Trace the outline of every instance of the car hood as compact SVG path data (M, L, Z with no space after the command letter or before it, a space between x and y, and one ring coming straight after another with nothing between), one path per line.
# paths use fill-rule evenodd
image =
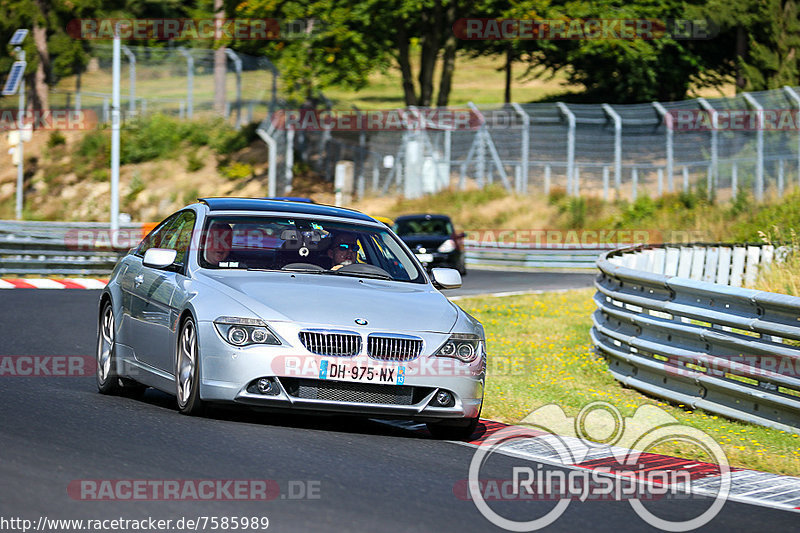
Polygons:
M354 328L356 319L366 319L369 328L391 331L413 331L450 332L458 317L458 308L452 304L439 292L427 285L360 278L347 276L274 272L227 272L202 275L205 281L269 321L287 321L311 325Z
M413 250L418 246L421 246L427 249L427 251L434 251L443 243L451 237L444 235L426 236L409 235L400 237L408 247Z

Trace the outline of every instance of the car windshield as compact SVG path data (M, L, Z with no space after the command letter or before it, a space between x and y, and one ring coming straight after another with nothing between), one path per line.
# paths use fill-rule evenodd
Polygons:
M281 270L315 274L344 275L420 283L425 283L426 279L396 237L385 227L376 227L295 217L239 216L217 216L208 218L201 240L198 261L201 267L215 269Z
M429 219L423 218L418 219L410 219L398 221L395 224L394 229L397 234L401 236L410 235L423 235L438 236L451 235L453 232L453 227L449 220L434 218Z

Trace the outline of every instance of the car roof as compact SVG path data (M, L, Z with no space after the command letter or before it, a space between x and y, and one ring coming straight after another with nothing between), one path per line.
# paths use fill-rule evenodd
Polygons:
M405 221L410 220L421 220L419 219L428 220L450 220L450 216L439 214L412 214L408 215L399 216L394 219L396 223L397 222Z
M200 198L199 201L207 205L210 211L265 211L292 213L310 215L322 215L339 217L362 221L376 222L375 220L367 215L355 210L325 205L278 200L271 200L260 198L233 198L215 197L211 198Z

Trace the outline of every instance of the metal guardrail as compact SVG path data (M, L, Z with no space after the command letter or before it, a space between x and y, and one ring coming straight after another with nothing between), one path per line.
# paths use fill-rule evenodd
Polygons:
M482 243L474 241L465 241L466 261L468 265L482 265L500 267L518 267L552 269L571 269L594 270L599 255L604 252L619 248L619 245L603 244L583 246L553 244L534 246L523 246L507 244L490 243Z
M132 241L141 235L142 227L139 223L122 226L122 231L113 235L108 229L108 225L99 223L12 221L0 221L0 275L13 275L104 276L110 274L120 257L127 251ZM118 241L113 243L112 234Z
M800 298L744 288L736 285L755 280L759 267L771 263L776 253L772 246L699 245L680 247L639 247L607 252L597 262L596 296L591 336L596 349L607 361L612 375L626 385L669 400L732 418L794 432L800 427Z

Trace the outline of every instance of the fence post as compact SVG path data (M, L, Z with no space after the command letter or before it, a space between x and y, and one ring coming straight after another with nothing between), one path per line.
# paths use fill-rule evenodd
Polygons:
M703 98L698 98L697 101L699 105L711 115L712 122L711 137L711 162L709 167L710 179L713 183L717 174L718 166L718 115L715 109ZM712 194L710 182L708 194Z
M109 121L109 100L107 97L103 99L103 122L106 123Z
M689 175L688 166L684 165L683 168L682 172L683 176L683 190L684 192L688 192L690 187L689 180Z
M782 197L784 192L784 160L779 158L778 163L778 188L779 196Z
M765 120L763 108L750 93L741 93L746 101L759 115L758 125L758 129L756 133L756 152L757 150L755 196L756 201L763 201L764 191L764 120Z
M576 165L574 169L573 190L573 195L578 197L579 193L580 168L580 166L579 165Z
M135 91L136 69L136 57L132 51L126 46L122 44L121 49L126 55L129 61L129 114L133 115L135 112Z
M738 188L738 164L735 160L732 164L731 177L731 181L732 195L734 198L737 196Z
M662 168L658 168L657 171L657 181L658 195L660 198L663 194L663 180L664 172Z
M268 146L268 157L269 161L268 172L268 195L275 198L277 185L276 182L277 172L277 142L267 131L259 127L256 132Z
M444 154L447 184L449 187L450 181L451 172L452 140L452 132L449 128L444 131Z
M638 186L638 172L636 167L632 167L632 201L635 202L637 198L638 190L637 192Z
M285 185L284 188L286 194L290 193L293 187L293 175L294 153L294 144L295 132L294 127L290 125L287 129L286 136L285 170L284 168Z
M794 103L800 111L800 97L794 89L788 86L784 86L783 90L786 94ZM798 186L800 186L800 129L798 129L797 134L797 170Z
M615 185L618 191L621 186L622 152L622 148L621 144L622 140L622 121L620 116L610 105L603 103L602 107L604 111L614 122L615 137L614 138L614 157L615 179Z
M567 118L568 124L567 164L567 193L570 194L571 192L574 168L575 150L575 131L576 123L575 116L564 102L557 102L556 104L562 113Z
M603 197L604 201L609 201L609 169L607 166L603 166L602 170L603 188Z
M194 59L190 52L185 47L179 47L178 50L186 59L187 63L187 114L189 119L193 119L193 87L194 65Z
M660 102L653 102L652 104L660 115L665 125L666 133L666 162L667 188L668 192L674 192L673 165L674 158L673 149L674 148L673 141L673 116L669 113L666 110Z
M546 196L550 196L551 182L551 168L550 164L546 164L544 171L544 192Z
M242 91L242 63L241 59L234 51L229 48L225 48L225 53L234 63L236 78L236 110L237 112L235 125L236 129L240 129L242 125L241 101Z
M518 103L511 103L513 108L522 119L523 123L523 128L521 138L521 170L517 188L518 193L527 194L529 166L529 153L530 117Z

